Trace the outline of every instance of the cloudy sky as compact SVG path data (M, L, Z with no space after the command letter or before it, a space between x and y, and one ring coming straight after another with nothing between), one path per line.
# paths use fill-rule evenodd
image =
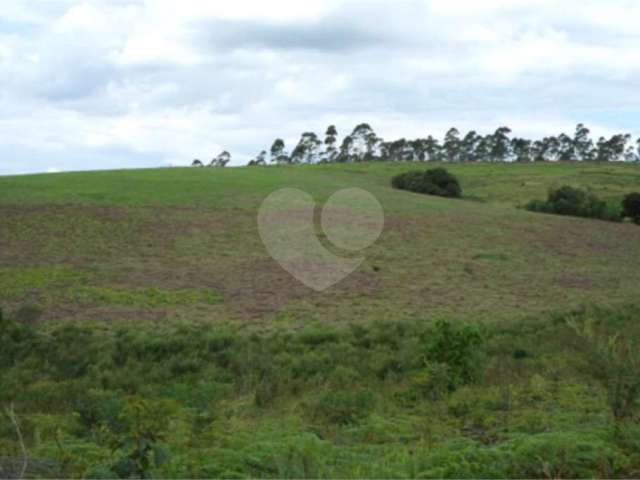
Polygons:
M81 2L42 0L30 2L1 2L0 17L0 174L69 170L144 167L189 164L193 158L209 160L224 148L233 154L233 164L241 164L281 136L290 149L304 130L322 133L328 124L335 124L341 134L366 121L385 139L443 134L452 125L485 133L504 123L518 135L534 137L572 131L576 122L585 122L596 136L617 132L640 133L640 1L452 0L414 1L200 1L91 1Z

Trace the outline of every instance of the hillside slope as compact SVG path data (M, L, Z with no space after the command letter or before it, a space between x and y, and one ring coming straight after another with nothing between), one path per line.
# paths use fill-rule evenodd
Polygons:
M378 163L372 164L220 169L165 169L54 174L0 178L0 297L10 311L30 304L40 319L203 319L294 324L311 320L326 322L436 317L498 319L546 310L567 309L586 304L616 304L634 299L640 279L640 229L632 225L537 214L514 208L534 197L543 197L550 186L567 183L591 188L614 203L626 192L640 189L640 167L633 165L486 165L447 165L461 180L467 200L448 200L393 190L388 186L391 175L413 168L415 164ZM340 188L359 187L370 191L381 203L385 213L384 231L376 243L364 250L367 259L354 274L320 294L300 284L271 259L261 242L256 223L257 209L268 193L283 187L295 187L310 193L319 205Z

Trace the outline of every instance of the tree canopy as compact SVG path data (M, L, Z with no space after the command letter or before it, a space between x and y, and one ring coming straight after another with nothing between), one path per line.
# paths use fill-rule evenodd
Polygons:
M499 126L493 133L481 134L474 130L464 133L452 126L441 140L431 135L422 138L410 139L403 138L387 141L377 135L369 124L361 123L340 140L335 125L327 126L323 139L313 132L304 132L289 155L282 137L275 139L268 152L264 150L250 161L251 165L267 165L267 154L271 164L286 164L341 163L371 161L409 161L476 162L593 161L640 161L640 138L634 142L628 133L613 134L610 138L601 137L595 142L590 136L590 130L580 122L572 134L561 133L556 136L547 136L541 139L530 139L511 135L513 130L506 126ZM225 166L232 156L225 151L212 160L209 166Z

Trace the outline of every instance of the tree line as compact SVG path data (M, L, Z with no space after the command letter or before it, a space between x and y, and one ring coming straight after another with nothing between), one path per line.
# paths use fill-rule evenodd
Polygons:
M640 138L633 142L630 134L614 134L610 138L600 137L596 142L591 138L589 129L581 123L576 126L573 136L562 133L557 136L549 136L536 140L510 136L512 130L505 126L498 127L493 133L482 135L473 130L463 134L455 127L450 128L441 141L431 135L411 140L403 138L393 141L386 141L377 135L369 124L363 123L356 126L351 133L338 142L338 130L332 125L327 128L323 139L313 132L304 132L292 151L287 151L284 139L276 138L268 151L263 150L254 158L247 165L288 164L340 163L367 161L432 161L455 162L511 162L562 161L640 161ZM208 166L225 166L231 158L229 152L224 151L210 162ZM193 166L204 166L200 160L194 160Z

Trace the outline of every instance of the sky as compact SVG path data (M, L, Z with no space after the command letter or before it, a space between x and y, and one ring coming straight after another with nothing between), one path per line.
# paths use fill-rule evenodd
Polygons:
M585 122L595 137L620 133L640 134L640 2L621 0L561 0L303 1L103 1L4 1L0 7L0 175L95 169L132 168L188 165L195 157L207 162L225 148L232 153L232 165L242 165L280 136L291 150L304 130L321 134L333 123L341 135L348 134L357 123L367 122L385 140L443 135L450 126L487 134L502 124L511 127L514 135L536 138L549 134L572 133L577 122Z

